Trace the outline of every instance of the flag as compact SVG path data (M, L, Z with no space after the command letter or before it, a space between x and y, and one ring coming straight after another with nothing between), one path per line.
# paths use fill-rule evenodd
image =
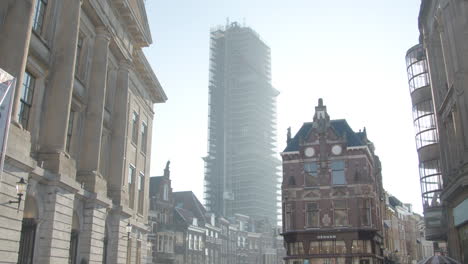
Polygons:
M5 71L0 68L0 152L0 183L3 179L2 175L3 171L6 148L8 138L8 134L11 116L12 107L13 103L14 90L16 85L16 79Z

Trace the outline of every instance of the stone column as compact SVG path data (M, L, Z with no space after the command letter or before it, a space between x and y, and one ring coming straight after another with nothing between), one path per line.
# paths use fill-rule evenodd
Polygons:
M44 206L44 213L40 220L40 225L38 228L36 236L37 247L38 250L34 252L34 257L37 263L67 263L69 257L70 237L72 225L74 202L74 194L59 187L55 186L49 186L44 190L46 194Z
M60 4L57 22L56 34L53 41L54 45L52 49L50 74L48 86L45 92L44 107L42 115L42 124L39 138L40 148L40 159L44 161L44 167L57 173L61 172L63 165L61 161L65 157L63 154L65 150L67 128L73 89L76 53L79 28L81 5L81 0L63 0L58 2Z
M79 246L81 258L87 260L87 263L91 264L92 263L102 263L103 257L103 252L105 226L106 217L107 211L106 207L93 201L90 201L85 203L83 225L80 234Z
M108 245L108 263L126 264L128 236L126 232L126 227L129 222L129 219L124 217L124 213L119 209L112 209L108 215L109 244ZM133 257L136 252L132 251ZM134 239L132 235L133 241Z
M108 49L111 36L104 28L97 28L94 46L93 59L91 69L91 73L87 96L88 100L87 105L84 124L84 134L82 140L83 144L80 159L78 171L79 182L84 182L87 189L96 192L99 188L99 192L106 191L104 179L98 174L100 157L102 132L107 78L108 56Z
M109 196L115 201L121 201L122 196L123 180L126 170L126 162L125 158L126 154L127 136L128 110L129 72L131 68L130 64L126 62L119 63L120 64L117 76L114 106L112 112L112 128L110 162L109 175L110 175L108 184L110 185L109 192Z
M0 7L4 10L8 10L4 14L4 19L3 24L0 24L0 34L3 38L0 42L0 68L1 68L17 78L16 83L16 90L13 105L12 120L17 122L18 118L20 94L28 53L31 35L33 18L36 2L36 0L12 0L6 1L2 0Z

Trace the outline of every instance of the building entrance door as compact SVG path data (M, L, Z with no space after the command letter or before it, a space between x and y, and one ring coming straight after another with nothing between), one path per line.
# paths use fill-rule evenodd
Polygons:
M22 223L22 227L20 241L20 245L18 257L18 264L31 264L33 260L35 240L35 236L37 227L37 223L34 219L28 218L24 218Z

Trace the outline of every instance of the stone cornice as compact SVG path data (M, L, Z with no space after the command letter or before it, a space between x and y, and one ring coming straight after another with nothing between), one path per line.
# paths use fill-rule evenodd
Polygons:
M128 27L128 29L134 40L138 46L143 47L149 46L152 42L151 35L149 29L143 23L147 21L139 21L139 20L134 9L135 7L131 6L128 0L113 0L112 2L114 7L118 10L122 18L124 19L125 23ZM141 11L146 12L145 9ZM147 14L141 14L146 15Z
M168 99L164 91L145 56L141 49L139 49L134 51L134 63L136 71L141 78L141 79L145 84L151 97L152 103L163 103Z

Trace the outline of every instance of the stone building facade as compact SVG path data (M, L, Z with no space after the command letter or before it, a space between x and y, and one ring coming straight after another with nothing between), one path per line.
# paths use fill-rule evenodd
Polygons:
M447 228L448 255L453 258L463 263L468 263L468 212L468 121L468 70L468 51L465 46L468 41L468 25L467 20L468 2L461 0L422 0L419 17L420 42L423 46L426 53L431 83L431 90L439 137L441 167L443 178L443 189L441 193L441 202L445 209Z
M355 133L344 120L331 120L321 98L315 110L313 122L306 122L292 139L289 130L286 150L282 151L283 167L282 198L283 206L283 235L287 252L286 263L294 264L303 263L334 263L345 264L357 263L362 264L383 263L383 245L381 209L384 205L380 162L374 151L373 144L367 139L366 131Z
M272 225L268 224L268 220L257 222L248 216L237 214L230 218L226 218L207 212L196 196L191 191L179 192L171 192L169 174L166 167L165 176L152 177L150 186L151 204L149 215L149 220L152 227L151 233L148 237L153 246L152 260L147 263L203 264L282 264L284 255L282 238ZM168 186L166 200L164 186ZM172 208L172 213L168 212Z
M175 251L176 229L174 223L174 199L172 191L170 175L169 162L168 162L164 171L164 175L162 176L150 178L150 186L149 195L150 199L149 218L149 224L151 228L151 232L148 236L148 240L151 242L152 250L152 258L150 263L175 263Z
M143 0L96 1L92 0L7 0L0 3L0 67L17 78L5 165L0 181L0 234L1 262L8 263L144 263L147 253L148 194L153 116L153 103L164 103L167 98L141 49L152 43ZM21 177L27 182L27 191L17 212L16 204L6 202L16 199L15 184Z

